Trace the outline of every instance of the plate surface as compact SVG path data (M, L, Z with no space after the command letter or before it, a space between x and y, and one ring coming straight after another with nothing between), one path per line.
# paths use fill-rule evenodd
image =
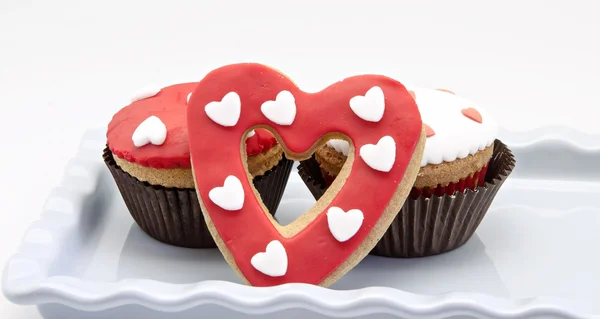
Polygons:
M340 317L365 318L375 314L377 318L524 318L600 318L600 256L597 252L600 241L600 177L600 145L595 138L563 128L546 128L526 133L502 132L501 139L511 147L517 159L516 169L503 186L473 238L461 248L439 256L403 260L369 256L329 289L299 284L262 288L245 287L216 250L195 250L167 246L148 237L134 224L101 158L104 139L104 131L90 131L84 137L78 154L67 166L62 183L50 194L40 220L29 229L18 252L4 268L3 291L12 302L38 305L44 318L172 318L175 311L178 318L238 317L245 313L257 318L317 318ZM288 187L276 216L282 225L288 223L311 206L315 201L293 169Z

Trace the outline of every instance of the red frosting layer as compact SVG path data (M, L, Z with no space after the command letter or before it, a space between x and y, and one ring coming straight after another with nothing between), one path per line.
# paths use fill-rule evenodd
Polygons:
M455 183L451 183L446 186L439 186L435 188L419 188L413 187L411 190L410 197L414 199L422 196L429 198L433 195L442 196L445 194L452 196L457 192L463 192L468 189L474 190L478 187L483 187L485 184L485 176L487 172L488 166L487 164L482 169L474 173L473 176L462 179ZM321 168L321 173L327 187L331 186L337 176L330 175L328 172Z
M220 68L208 74L194 91L188 111L190 142L195 175L203 177L196 180L198 195L227 250L232 256L241 274L254 286L269 286L293 282L318 284L330 276L359 246L367 237L383 214L403 178L419 140L422 129L421 117L413 98L399 82L383 76L367 75L348 78L317 93L306 93L297 88L291 80L266 66L255 64L238 64ZM309 156L308 152L321 137L330 132L339 132L351 138L356 147L351 171L340 191L307 226L289 239L279 232L255 195L246 173L240 152L240 137L248 128L259 125L272 127L290 152ZM338 242L330 232L326 213L329 208L335 206L344 210L359 209L364 213L364 220L356 235L344 242ZM287 253L288 265L285 276L271 277L260 272L251 265L252 256L260 252L273 240L280 241ZM396 145L395 161L389 173L378 171L368 166L358 153L363 145L376 143L384 136L393 137ZM363 95L374 86L380 87L385 95L385 111L382 119L375 123L362 120L349 107L349 100L358 95ZM274 99L284 89L294 96L297 111L293 123L288 126L280 126L268 120L261 112L261 103ZM230 92L238 93L241 103L241 116L234 126L224 127L211 120L206 114L206 104L220 100ZM237 177L241 182L245 196L242 209L228 212L210 200L209 193L212 189L223 185L225 179L231 175Z
M155 96L136 101L125 107L115 114L108 126L107 137L107 144L112 153L121 158L144 166L156 168L191 168L186 116L187 104L187 96L199 84L195 82L172 85L164 88ZM137 148L132 141L132 135L139 124L152 115L158 117L165 125L167 129L167 136L165 142L161 145L148 144ZM255 129L255 135L246 140L247 152L248 156L256 155L273 147L278 142L269 131L262 129Z

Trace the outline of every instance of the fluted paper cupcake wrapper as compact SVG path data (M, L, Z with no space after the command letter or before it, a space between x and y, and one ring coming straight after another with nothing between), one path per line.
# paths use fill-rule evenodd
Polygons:
M192 248L215 248L216 245L208 229L203 216L195 189L187 189L171 188L153 185L139 180L121 169L114 160L111 151L107 147L103 153L103 158L114 179L126 205L131 215L140 228L150 236L161 242L176 246ZM272 215L276 212L284 192L294 162L284 158L267 173L252 180L265 205Z
M494 152L488 166L484 186L480 186L473 190L468 190L451 195L411 198L407 198L402 208L380 240L369 254L387 257L406 258L432 256L453 250L465 244L472 236L484 217L498 191L515 166L514 156L504 143L496 139L494 146ZM326 183L322 176L319 165L314 158L301 162L297 171L315 198L319 199L327 189Z

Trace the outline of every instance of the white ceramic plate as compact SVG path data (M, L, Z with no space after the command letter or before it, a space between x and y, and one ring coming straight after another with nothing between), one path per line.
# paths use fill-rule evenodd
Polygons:
M18 252L8 263L4 271L3 288L6 296L15 303L38 305L44 318L146 318L233 318L248 314L258 318L363 318L375 316L381 318L600 318L600 258L597 252L600 241L600 143L593 137L562 128L545 128L533 132L521 133L502 132L501 139L511 147L517 159L516 169L504 185L476 233L466 245L452 252L433 257L405 260L369 256L329 289L300 284L266 288L244 286L216 250L194 250L167 246L148 237L133 222L101 158L105 131L91 131L84 136L79 152L66 169L63 181L50 195L41 216L26 234ZM277 215L281 223L288 223L312 205L314 200L294 170Z

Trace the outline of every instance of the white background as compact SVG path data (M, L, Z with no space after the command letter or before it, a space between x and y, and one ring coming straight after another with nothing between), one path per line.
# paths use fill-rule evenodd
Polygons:
M113 113L125 104L132 93L141 87L154 83L165 85L183 81L199 80L207 71L224 64L248 61L270 64L290 75L304 89L314 91L346 76L362 73L381 73L413 84L448 88L486 107L504 127L515 130L525 130L544 125L569 125L588 132L600 133L597 114L600 100L600 53L598 33L600 26L596 1L458 1L245 1L161 1L52 1L0 0L0 135L2 147L0 175L0 262L4 262L15 250L28 224L36 219L46 195L59 180L65 163L75 153L81 134L88 128L106 126ZM34 308L12 305L0 295L0 318L39 318Z

